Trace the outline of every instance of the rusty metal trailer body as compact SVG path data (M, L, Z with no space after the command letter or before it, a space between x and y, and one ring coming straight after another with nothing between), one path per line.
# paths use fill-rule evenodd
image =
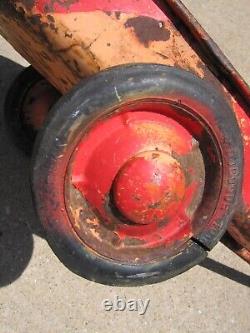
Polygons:
M40 137L35 156L33 187L40 217L49 235L49 241L60 258L75 272L102 283L123 284L152 283L177 274L202 260L210 249L220 240L226 229L231 236L224 239L226 244L248 262L250 258L250 125L249 117L250 91L247 85L216 45L179 0L154 1L150 0L95 0L7 0L0 3L0 32L30 64L64 96L56 104Z

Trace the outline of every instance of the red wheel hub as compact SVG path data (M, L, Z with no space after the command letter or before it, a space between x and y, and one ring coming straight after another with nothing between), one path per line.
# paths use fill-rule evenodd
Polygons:
M191 134L178 122L167 116L174 110L171 105L153 102L142 106L130 106L89 126L85 136L81 138L71 158L66 179L66 206L74 229L83 242L99 253L120 260L147 260L155 258L155 250L158 255L166 254L166 248L171 250L179 248L198 231L199 226L193 223L194 215L202 200L205 178L205 172L203 159L198 143Z
M185 193L185 180L183 172L179 163L170 155L164 152L151 151L144 152L134 157L123 166L118 173L114 182L113 191L114 204L125 217L135 223L142 224L157 223L169 218L174 214L180 205Z

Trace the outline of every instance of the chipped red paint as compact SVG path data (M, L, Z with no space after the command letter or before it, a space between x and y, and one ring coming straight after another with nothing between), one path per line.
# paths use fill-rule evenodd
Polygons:
M105 243L117 237L117 242L125 242L124 249L129 249L130 243L139 242L136 248L156 248L168 244L184 244L197 230L192 224L193 216L201 200L204 186L204 167L200 152L193 137L184 127L174 120L161 113L156 104L152 112L127 110L97 122L82 139L71 159L70 169L68 171L71 183L74 188L70 190L70 199L67 200L72 224L79 236L86 242L90 242L86 235L89 228L95 227L96 239L92 246L96 246L99 238ZM88 209L82 209L81 216L74 213L84 206L83 198L85 198L91 210L98 213L94 219ZM105 239L101 236L105 229ZM105 177L102 176L105 169Z
M90 0L64 1L65 2L50 0L38 0L40 1L35 1L35 5L38 12L43 13L54 12L59 13L80 12L84 12L97 11L97 10L109 12L109 11L116 12L132 13L135 14L149 16L159 20L166 19L165 15L153 0L102 0L88 1Z
M91 205L98 209L99 213L106 218L107 196L116 176L128 158L133 158L140 150L145 151L148 143L147 138L140 132L141 142L134 132L123 132L123 127L130 128L130 122L134 122L130 113L126 119L126 113L121 117L109 119L109 130L99 129L105 125L105 121L98 129L99 136L87 136L81 143L75 156L77 163L73 163L74 170L72 180L75 187L86 196ZM242 193L242 205L236 213L236 217L241 216L240 223L246 222L244 226L249 225L250 197L250 125L249 116L250 94L249 89L242 79L228 61L222 54L204 31L191 16L179 0L166 0L165 4L173 11L175 20L178 18L182 24L182 32L187 40L192 37L200 47L197 53L210 69L205 68L203 77L223 89L234 109L241 130L244 143L244 177ZM154 19L167 21L170 17L157 6L155 1L147 0L98 0L94 1L80 0L68 0L64 1L50 0L24 0L14 2L23 4L28 10L32 10L32 20L40 20L33 14L45 14L54 13L69 14L73 12L91 12L95 11L114 12L119 16L120 12L139 15L128 20L125 26L128 29L133 28L138 39L145 47L149 47L151 40L167 41L171 34L175 34L176 30L173 26L169 32L160 29L161 35L151 30L146 38L141 21L145 22L144 16L148 16ZM173 223L168 223L162 237L169 235L168 241L180 239L187 235L191 235L193 231L190 220L187 216L185 209L190 203L190 199L194 196L199 184L194 182L185 188L186 198L185 195L182 204L184 205L180 211L182 222L175 219ZM154 223L142 230L140 226L119 225L118 233L121 238L130 235L135 236L151 245L159 242L159 233L155 232L157 228ZM192 136L179 128L179 134L171 137L179 138L175 143L175 153L182 155L188 154L192 148ZM107 163L115 145L120 154L112 167ZM201 128L192 120L186 120L198 137L202 135ZM249 241L247 241L250 232L249 227L244 229L244 235L240 237L246 247L250 247ZM116 198L120 211L126 216L126 212L130 210L128 206L125 210L122 203ZM112 129L122 129L109 138L105 136L111 134L110 125ZM240 227L239 219L234 218L234 228ZM107 171L107 179L103 179L101 169ZM154 120L147 118L147 122L154 122L160 115L154 115ZM209 158L213 159L213 152L208 151ZM96 189L101 192L99 196L95 196ZM232 236L237 234L230 228ZM175 228L181 230L178 236ZM85 184L86 179L90 179L89 184ZM145 219L140 217L137 223ZM55 28L51 22L51 29ZM7 29L7 36L11 33ZM93 135L97 129L93 128ZM91 146L91 152L87 149ZM232 179L234 171L232 167ZM230 197L230 190L227 196ZM158 121L162 124L162 119ZM106 155L102 155L104 150ZM191 171L195 174L195 170Z
M180 207L185 193L185 177L180 165L177 160L167 153L153 150L140 153L129 160L125 164L118 173L114 181L113 188L113 196L114 204L122 215L134 223L143 224L157 223L170 218L175 214Z
M80 191L84 193L91 204L99 209L102 214L104 213L103 203L106 195L112 187L113 182L116 176L127 161L135 156L142 151L147 151L156 149L161 150L169 149L170 144L175 144L175 150L177 155L184 155L190 153L192 149L192 137L179 125L170 119L165 119L163 115L140 112L135 114L131 112L119 115L99 124L99 125L92 129L88 136L84 138L78 147L73 168L73 174L72 179L73 183ZM103 177L102 170L105 170L105 177ZM178 137L174 136L178 129Z

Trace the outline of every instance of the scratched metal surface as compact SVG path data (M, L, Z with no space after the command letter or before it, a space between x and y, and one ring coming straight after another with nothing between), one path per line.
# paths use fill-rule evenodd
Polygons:
M26 63L6 42L0 39L0 112L1 117L0 130L0 200L1 204L0 229L0 331L5 333L20 332L135 332L246 332L250 330L249 312L250 294L250 267L220 244L213 250L205 263L176 278L157 285L140 288L117 288L101 286L77 277L65 269L52 252L44 239L32 207L28 183L28 172L29 162L12 144L6 135L2 117L4 96L10 83ZM249 0L213 0L201 1L185 0L184 2L191 10L227 55L248 83L250 83L250 59L249 54L250 42L248 37L250 10ZM102 301L107 298L112 300L116 295L130 299L152 299L145 317L135 313L103 312Z

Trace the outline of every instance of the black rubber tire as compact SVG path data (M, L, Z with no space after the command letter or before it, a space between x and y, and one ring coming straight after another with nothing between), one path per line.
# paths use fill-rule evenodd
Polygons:
M69 269L86 278L103 284L114 285L139 285L155 283L174 276L188 269L202 261L207 256L207 250L212 248L221 238L236 207L241 189L243 153L240 131L234 114L227 100L207 82L186 71L161 65L147 64L119 66L102 72L81 83L67 95L61 98L51 111L48 121L39 136L33 158L33 189L36 206L42 223L47 233L48 240L52 248L57 255ZM221 142L223 161L228 167L222 185L231 189L221 201L221 214L214 229L204 230L196 240L191 239L184 250L176 256L162 261L148 264L131 265L113 261L96 254L81 243L72 228L62 203L64 195L64 185L55 170L65 171L70 157L84 130L84 126L90 120L113 107L123 103L145 98L161 98L163 96L180 104L180 97L186 97L186 101L190 100L188 107L195 110L194 101L203 106L199 111L202 117L207 117L207 111L213 120L208 124ZM232 167L234 176L232 177Z
M28 66L19 74L12 84L7 94L5 101L4 109L5 121L8 131L12 140L15 145L27 155L31 155L37 131L35 130L25 122L22 113L22 106L27 94L34 85L41 81L45 80L32 66ZM60 96L58 92L58 98Z

